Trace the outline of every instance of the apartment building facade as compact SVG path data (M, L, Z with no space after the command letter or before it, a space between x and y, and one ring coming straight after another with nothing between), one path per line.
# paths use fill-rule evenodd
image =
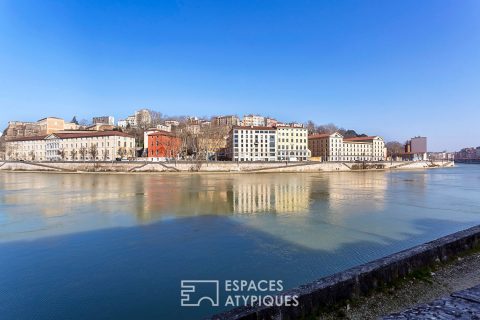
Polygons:
M245 127L254 126L265 126L265 117L257 115L245 115L241 123L242 126L247 126Z
M41 136L21 137L5 141L5 160L14 160L37 161L46 161L45 135Z
M310 155L308 148L308 134L306 128L282 127L252 126L248 127L242 126L233 127L227 140L227 157L233 161L306 161Z
M239 118L237 116L231 115L227 115L225 116L218 116L213 118L212 120L212 124L215 126L238 126L240 122Z
M338 131L331 134L319 134L308 136L308 143L312 158L322 161L384 161L386 158L386 149L384 141L381 137L375 136L344 138Z
M286 126L276 126L277 148L277 161L285 161L289 160L298 161L306 161L310 156L310 151L308 148L308 132L307 128L300 127Z
M151 132L153 133L148 134L148 157L161 159L168 158L177 158L180 152L181 148L181 139L170 132L164 131Z
M23 138L12 140L6 142L7 154L7 160L48 161L56 161L101 160L108 161L120 158L135 157L135 138L123 132L113 131L104 131L96 132L80 131L82 132L55 133L45 136Z
M276 161L277 154L276 141L276 129L269 127L251 126L249 127L237 126L232 128L232 129L227 142L227 157L234 161Z

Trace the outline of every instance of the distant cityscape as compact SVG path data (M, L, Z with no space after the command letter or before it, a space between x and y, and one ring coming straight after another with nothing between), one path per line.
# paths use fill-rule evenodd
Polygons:
M15 121L9 122L0 139L0 158L13 161L113 161L147 159L151 161L184 160L253 161L339 161L346 162L369 161L401 161L469 159L480 159L480 147L463 149L455 154L447 152L427 152L427 138L417 136L403 143L396 141L385 142L381 136L361 134L352 129L343 129L332 124L318 125L311 121L306 123L282 122L270 117L252 114L245 115L241 118L235 115L225 115L202 118L193 116L165 117L159 112L141 108L129 116L116 122L113 116L94 116L90 122L85 120L78 121L75 115L70 122L56 117L46 117L35 122Z

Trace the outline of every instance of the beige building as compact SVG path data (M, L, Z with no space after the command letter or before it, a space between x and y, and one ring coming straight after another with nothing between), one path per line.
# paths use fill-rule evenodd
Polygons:
M384 161L386 158L386 149L385 144L382 138L378 136L359 137L351 138L344 138L340 133L336 132L331 134L322 134L312 135L308 137L308 143L312 158L324 161Z
M6 142L7 160L48 161L100 160L110 161L119 158L135 157L135 141L133 137L125 133L117 131L80 131L82 132L53 133L46 136L41 136L15 139Z
M151 124L152 120L152 118L149 110L145 109L142 109L135 112L135 125L139 127L147 127Z
M308 132L307 128L300 127L286 126L278 126L276 131L277 143L277 161L284 161L288 160L293 161L306 161L310 156L310 152L308 148Z
M238 117L233 115L228 115L226 116L218 116L213 118L212 120L212 124L215 126L235 126L239 125L240 121Z
M63 119L55 117L48 117L37 121L37 123L40 127L40 134L48 134L65 129L65 122Z
M34 122L10 121L6 130L6 134L5 136L6 140L14 139L24 137L40 136L63 130L78 130L79 126L74 123L66 122L63 119L55 117L47 117Z
M16 138L6 141L6 151L5 156L6 160L13 160L36 161L46 161L45 144L44 136L33 136L31 137L22 137Z

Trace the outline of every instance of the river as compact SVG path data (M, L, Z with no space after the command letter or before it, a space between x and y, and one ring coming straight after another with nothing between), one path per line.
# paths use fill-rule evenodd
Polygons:
M358 172L305 174L81 174L0 172L0 314L2 319L193 319L224 311L226 307L180 307L180 281L192 279L216 279L281 280L286 289L410 247L480 223L480 165L459 165L454 168L390 172Z

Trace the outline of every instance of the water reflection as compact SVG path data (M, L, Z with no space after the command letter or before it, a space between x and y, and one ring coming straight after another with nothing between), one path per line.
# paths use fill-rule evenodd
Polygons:
M420 171L399 173L371 172L316 174L275 174L245 175L241 174L173 175L145 174L139 175L101 174L0 173L0 241L27 239L113 227L147 224L160 220L205 215L218 215L292 243L313 249L334 250L345 244L361 241L369 241L381 244L393 240L401 240L424 231L414 223L419 218L453 219L462 222L475 220L479 211L478 202L464 201L475 189L454 193L449 186L458 180L447 171ZM440 195L449 194L448 201ZM452 215L452 211L464 213Z

